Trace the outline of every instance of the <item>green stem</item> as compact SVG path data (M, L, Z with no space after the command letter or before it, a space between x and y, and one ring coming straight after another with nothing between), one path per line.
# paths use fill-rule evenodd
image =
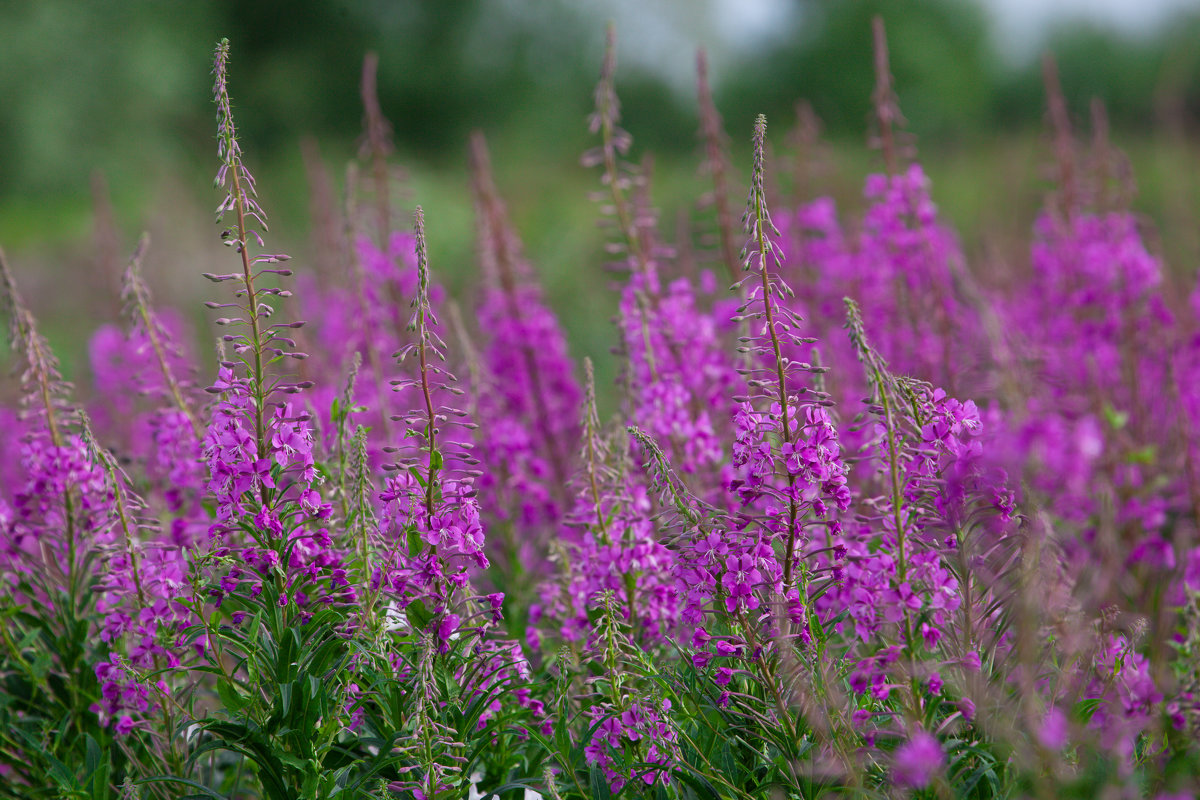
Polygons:
M259 460L267 459L267 449L265 435L264 406L264 372L261 335L259 324L259 306L253 282L252 268L248 250L248 245L244 198L239 175L241 165L235 162L229 170L232 177L234 206L237 215L238 237L238 250L242 262L244 282L247 294L246 311L249 317L253 342L252 347L254 357L252 378L257 454ZM264 501L267 489L263 486Z

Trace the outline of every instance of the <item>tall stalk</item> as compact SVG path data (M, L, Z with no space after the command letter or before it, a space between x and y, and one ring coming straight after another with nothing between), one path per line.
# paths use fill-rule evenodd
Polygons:
M752 185L745 223L751 236L744 257L744 269L757 276L761 284L763 311L771 347L770 351L777 384L777 397L780 409L782 444L792 444L793 436L789 419L789 395L786 378L788 360L783 352L779 334L775 304L778 287L768 268L768 259L774 259L778 268L779 255L770 235L780 236L771 220L765 194L765 140L767 121L764 114L757 117L753 136L754 160ZM783 574L783 586L785 593L792 587L796 544L799 537L797 526L799 511L795 490L796 478L790 471L785 470L788 489L788 527Z

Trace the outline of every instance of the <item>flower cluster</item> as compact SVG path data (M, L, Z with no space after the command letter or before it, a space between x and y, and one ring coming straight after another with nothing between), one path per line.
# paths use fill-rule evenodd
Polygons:
M619 792L630 782L647 786L666 782L670 771L677 758L678 736L666 718L671 708L670 700L664 700L658 705L637 701L619 713L611 712L607 715L603 706L592 707L591 716L597 727L596 733L585 748L587 762L599 767L613 792ZM630 767L627 772L618 772L615 754L627 749L638 749L641 766Z
M565 336L554 313L546 306L541 289L521 252L520 242L508 221L504 205L494 185L486 146L481 133L472 139L472 160L481 267L486 281L477 308L478 321L487 338L479 360L479 386L474 387L478 423L490 433L481 443L481 459L494 467L480 476L481 504L497 532L508 531L509 551L504 558L511 570L543 554L566 509L564 489L571 473L570 443L577 438L581 395L567 351ZM537 534L514 538L516 529Z

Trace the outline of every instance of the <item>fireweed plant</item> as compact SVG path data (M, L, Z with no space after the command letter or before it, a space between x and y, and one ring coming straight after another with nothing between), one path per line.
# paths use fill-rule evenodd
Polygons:
M703 172L713 183L674 246L656 220L648 162L633 164L616 89L616 45L611 29L589 125L598 142L582 160L599 171L598 202L613 274L619 406L602 414L590 359L577 365L506 211L482 133L470 145L480 278L474 314L460 312L435 282L421 208L405 221L386 119L375 93L376 57L364 63L365 144L338 204L314 146L307 147L317 244L311 266L265 248L266 216L234 127L227 40L214 52L219 240L228 248L229 271L213 275L219 365L203 380L182 315L156 305L141 271L148 240L140 240L119 285L125 316L99 328L89 345L92 379L81 393L66 383L4 256L0 268L15 371L12 406L0 409L0 798L431 798L1193 797L1200 783L1200 400L1200 291L1174 286L1130 209L1131 179L1097 105L1090 144L1076 139L1051 61L1045 66L1056 178L1030 237L1028 263L1008 270L974 271L937 210L893 88L882 24L876 21L873 143L883 170L867 178L858 212L807 194L809 165L795 159L793 197L778 191L765 118L754 120L747 204L737 231L734 170L702 53L697 60ZM819 151L810 112L796 137L806 155Z

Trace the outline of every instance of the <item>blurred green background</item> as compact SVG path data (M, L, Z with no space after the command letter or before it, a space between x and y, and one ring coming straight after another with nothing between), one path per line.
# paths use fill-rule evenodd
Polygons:
M975 268L1022 256L1023 240L1046 187L1047 144L1039 53L1054 52L1074 119L1085 132L1091 98L1102 98L1111 116L1114 143L1128 152L1141 190L1134 207L1147 218L1147 234L1178 276L1190 280L1200 254L1195 210L1200 207L1200 9L1166 8L1136 27L1122 16L1020 22L1025 0L993 0L986 6L963 0L615 0L595 4L566 0L293 0L289 2L0 0L0 242L69 372L78 374L88 329L117 313L116 271L142 229L154 236L146 272L161 300L193 309L210 286L196 277L228 258L209 216L220 197L210 185L216 162L210 71L213 42L225 35L232 41L231 90L244 151L273 224L269 244L298 258L309 254L310 194L300 142L312 136L337 182L358 151L363 117L359 86L363 54L379 52L379 100L394 129L395 163L407 171L396 225L408 226L405 209L418 202L426 208L434 270L468 304L474 277L466 146L470 131L481 128L489 137L498 184L578 354L603 358L612 340L601 233L586 193L597 186L597 175L579 166L579 154L594 143L585 128L609 18L618 28L618 88L636 159L654 153L655 199L669 237L703 191L693 75L696 45L708 47L718 103L731 138L740 202L753 115L767 113L780 181L792 170L788 132L796 125L796 101L808 100L823 124L823 144L805 192L832 193L851 214L858 208L862 177L879 163L866 144L873 79L870 20L878 12L886 21L897 94L944 216L958 227Z

